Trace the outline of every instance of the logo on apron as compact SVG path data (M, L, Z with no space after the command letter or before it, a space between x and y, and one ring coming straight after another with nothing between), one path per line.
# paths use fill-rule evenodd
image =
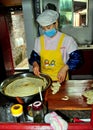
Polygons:
M55 66L55 60L50 61L47 59L45 59L44 62L44 66Z

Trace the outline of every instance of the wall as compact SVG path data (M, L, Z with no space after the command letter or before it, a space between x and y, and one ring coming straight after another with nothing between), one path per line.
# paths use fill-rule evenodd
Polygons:
M34 45L34 41L37 35L37 31L36 28L37 28L34 20L33 7L32 0L22 0L23 13L24 17L25 30L26 36L27 50L27 55L29 59L32 49L33 51ZM29 66L30 70L32 70L32 68L33 67Z

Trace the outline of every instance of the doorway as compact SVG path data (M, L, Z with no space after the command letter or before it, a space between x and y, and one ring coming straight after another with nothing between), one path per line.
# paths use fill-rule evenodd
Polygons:
M26 42L25 34L24 23L24 19L23 15L22 8L21 6L16 6L18 7L10 7L8 8L8 12L9 12L7 16L8 27L9 29L10 41L11 45L12 53L14 68L15 71L22 70L28 70L29 68L27 53Z

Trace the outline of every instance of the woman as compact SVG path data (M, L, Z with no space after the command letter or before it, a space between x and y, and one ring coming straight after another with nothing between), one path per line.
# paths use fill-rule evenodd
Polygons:
M38 16L37 21L44 31L44 35L41 36L36 38L35 43L34 49L31 54L29 61L30 64L33 65L33 70L34 74L38 76L41 73L47 74L51 77L53 81L59 81L60 83L68 79L68 71L70 70L77 69L75 68L79 65L81 58L80 53L79 55L78 47L74 39L71 37L63 33L58 31L58 21L59 15L56 11L52 10L46 10Z

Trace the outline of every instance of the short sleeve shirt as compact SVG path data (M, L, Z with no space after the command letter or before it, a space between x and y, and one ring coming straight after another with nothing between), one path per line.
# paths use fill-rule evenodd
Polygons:
M62 45L60 49L61 53L62 53L62 57L64 61L65 64L69 58L69 54L78 49L77 43L76 42L71 36L65 35ZM62 35L62 33L58 31L56 35L55 36L51 38L46 36L47 35L44 35L45 43L45 49L50 50L55 50L56 48L61 35ZM35 40L35 42L34 51L38 53L40 56L40 48L41 50L40 41L40 37L37 37Z

